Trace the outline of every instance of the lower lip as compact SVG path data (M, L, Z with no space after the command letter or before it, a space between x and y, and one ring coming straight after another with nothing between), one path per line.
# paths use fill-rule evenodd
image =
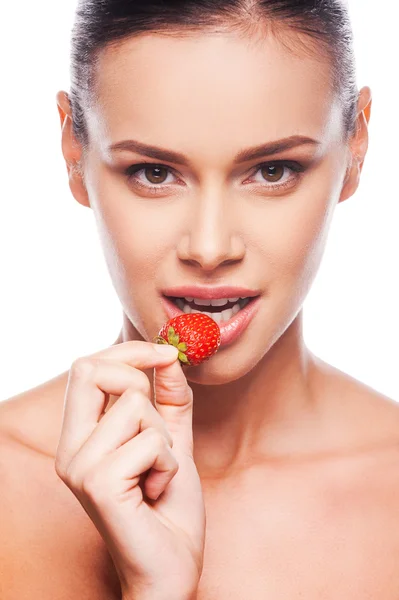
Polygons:
M259 309L261 297L260 296L250 301L243 309L242 309L228 321L218 324L221 332L221 342L220 347L226 346L234 341L244 332ZM165 311L169 319L179 316L185 313L178 308L169 298L162 296Z

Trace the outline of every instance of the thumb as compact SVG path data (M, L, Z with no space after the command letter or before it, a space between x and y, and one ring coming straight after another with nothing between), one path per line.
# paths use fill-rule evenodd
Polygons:
M193 392L188 383L180 363L176 355L176 360L172 364L159 366L154 369L154 400L155 406L164 420L173 440L173 448L179 447L192 455L193 451L193 435L192 428L193 406Z

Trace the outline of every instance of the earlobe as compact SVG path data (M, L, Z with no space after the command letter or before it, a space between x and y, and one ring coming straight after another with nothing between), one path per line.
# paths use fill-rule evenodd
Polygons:
M371 108L372 104L372 100L371 95L367 105L366 106L363 111L366 119L367 124L368 124L370 120ZM371 94L371 91L370 92Z
M68 167L69 185L70 189L74 197L81 205L86 207L91 208L90 202L84 180L83 175L79 167L75 165L71 165Z
M346 200L354 194L358 187L360 179L360 167L359 163L356 159L352 159L350 167L347 169L346 174L340 196L338 203L342 202Z
M81 166L82 156L82 151L81 146L74 136L73 131L72 113L67 93L60 91L57 95L57 106L60 118L62 134L62 152L65 160L69 181L69 186L74 197L82 206L90 207L90 204Z
M349 143L350 151L350 161L343 184L339 201L340 203L352 196L356 191L359 185L361 173L368 148L368 125L370 117L372 100L371 95L371 91L369 87L365 87L360 90L358 101L358 109L356 123L356 130Z
M355 152L359 160L359 168L361 173L368 148L368 126L370 118L372 100L370 87L363 87L359 94L358 109L357 132L353 142Z

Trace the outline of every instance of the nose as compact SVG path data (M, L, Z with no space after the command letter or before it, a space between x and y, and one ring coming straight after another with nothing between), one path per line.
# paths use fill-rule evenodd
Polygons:
M228 208L221 198L216 198L215 194L209 193L205 196L195 200L195 208L190 215L186 232L182 237L177 248L178 257L182 261L200 267L204 271L212 271L221 265L233 263L242 260L245 254L245 245L243 240L235 226L235 218L231 207Z

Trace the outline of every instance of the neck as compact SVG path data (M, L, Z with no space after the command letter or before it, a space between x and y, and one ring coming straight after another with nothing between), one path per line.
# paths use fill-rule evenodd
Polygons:
M318 423L316 417L321 415L322 394L317 393L321 385L320 370L315 359L304 345L302 328L303 322L302 311L270 350L249 373L240 379L224 385L210 386L189 382L194 392L193 427L195 454L195 461L201 476L225 473L268 458L302 454L312 450L308 445L315 442ZM123 328L116 343L142 338L125 316ZM146 373L152 382L152 373Z

